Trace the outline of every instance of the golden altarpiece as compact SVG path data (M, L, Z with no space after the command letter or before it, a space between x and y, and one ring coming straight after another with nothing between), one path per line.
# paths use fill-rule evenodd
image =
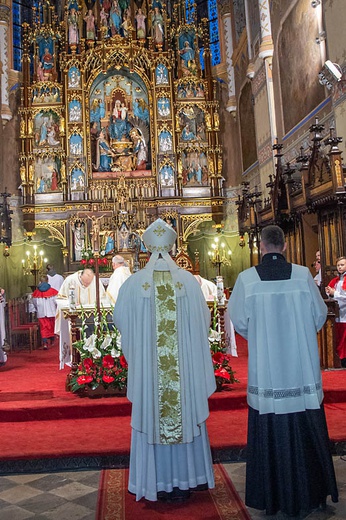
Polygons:
M20 171L23 202L23 221L26 234L30 237L36 228L43 228L62 243L65 272L76 270L86 250L97 251L111 258L113 252L121 252L135 268L143 248L140 238L147 225L159 216L167 220L176 228L178 236L175 253L186 251L188 236L205 220L221 221L223 212L222 157L218 139L219 121L215 82L212 77L207 19L197 23L196 5L187 14L185 2L136 1L132 0L94 1L68 0L65 4L63 19L58 18L53 4L46 0L35 10L33 26L23 25L23 82L20 111ZM202 71L200 60L202 54L204 63Z

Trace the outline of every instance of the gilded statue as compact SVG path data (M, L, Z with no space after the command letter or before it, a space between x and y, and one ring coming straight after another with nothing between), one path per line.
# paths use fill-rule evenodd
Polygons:
M25 184L26 182L26 168L24 164L23 163L20 167L20 175L22 183Z
M29 171L28 178L30 183L33 184L34 180L34 165L35 164L31 163L29 165Z
M61 181L62 183L66 183L66 167L64 162L62 162L61 165L60 171Z

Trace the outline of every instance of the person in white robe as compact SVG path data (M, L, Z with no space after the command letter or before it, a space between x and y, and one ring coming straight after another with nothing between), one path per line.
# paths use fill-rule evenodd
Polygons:
M69 299L70 289L73 288L76 307L80 305L94 308L96 304L96 279L93 271L87 268L76 272L66 277L60 289L56 299L57 305L57 311L55 323L55 334L59 335L60 369L63 369L65 365L71 366L72 360L72 352L70 328L70 324L68 320L64 318L63 310L69 308ZM100 302L106 306L110 304L101 281L99 281L99 288Z
M52 288L56 289L59 293L59 291L64 281L64 277L56 272L55 267L51 264L47 264L46 269L47 269L48 281Z
M237 332L248 340L248 385L247 389L248 415L248 428L245 502L247 506L266 511L266 515L276 515L279 511L291 517L325 505L327 496L331 495L333 502L339 501L323 405L323 391L317 340L317 333L326 321L327 308L308 268L287 262L283 254L286 248L284 232L277 226L271 225L262 229L260 247L262 258L261 264L246 270L238 276L228 304L231 319Z
M212 488L214 484L211 452L206 427L206 420L209 414L208 398L215 390L215 380L208 340L208 334L211 315L199 285L192 274L178 267L169 254L176 240L176 232L163 219L157 219L143 234L143 241L151 256L146 266L127 279L120 289L114 310L114 323L121 333L122 348L128 363L127 397L132 403L130 469L128 488L138 501L143 497L151 502L160 499L187 499L191 489Z
M117 299L119 291L121 286L127 279L132 274L124 258L119 255L115 255L112 259L112 266L114 270L109 280L109 283L107 287L106 292L109 298L113 305L114 305Z
M226 308L224 319L224 327L226 351L231 355L238 358L235 330L233 324L229 316L228 310ZM217 297L217 287L215 283L204 278L199 275L194 275L200 285L202 292L204 296L207 301L214 301Z
M200 285L202 292L206 300L213 301L216 297L217 299L217 287L215 283L204 278L199 275L194 275L196 279Z

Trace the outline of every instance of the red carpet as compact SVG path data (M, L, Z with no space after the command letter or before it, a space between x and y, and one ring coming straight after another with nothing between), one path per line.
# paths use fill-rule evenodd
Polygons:
M65 391L65 381L68 369L62 371L58 370L58 353L56 348L48 351L38 350L33 352L23 351L10 354L8 363L0 369L0 418L2 438L1 461L26 459L128 455L130 443L130 421L131 405L125 397L113 397L97 399L82 398ZM224 391L214 394L210 399L210 416L208 420L208 429L214 458L218 456L216 450L237 450L246 446L247 424L246 383L246 368L247 362L246 343L238 337L238 358L234 358L233 368L240 383L226 387ZM325 397L325 406L330 437L334 443L346 440L346 370L334 370L323 373Z
M128 470L104 470L101 477L96 520L112 520L116 519L131 520L138 518L142 520L167 520L171 519L190 520L204 519L213 520L251 520L246 509L228 476L222 466L215 464L214 468L215 480L215 489L206 491L192 492L189 500L179 503L149 502L143 499L136 503L135 497L127 492Z

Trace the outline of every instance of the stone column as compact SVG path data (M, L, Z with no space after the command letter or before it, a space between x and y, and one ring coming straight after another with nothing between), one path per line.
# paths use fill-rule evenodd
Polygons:
M272 62L274 47L272 37L270 11L269 0L262 0L259 4L261 31L261 42L259 52L259 57L263 59L264 61L267 89L271 136L272 144L277 136L277 130L275 108L275 102L272 77Z
M232 62L232 56L234 48L233 45L233 40L232 21L230 9L230 2L227 0L218 0L218 7L222 22L223 28L225 46L226 60L226 65L228 85L228 100L226 108L228 112L235 114L237 107L235 85L235 77L234 68Z
M10 69L9 62L9 53L12 46L10 45L8 40L10 35L9 27L10 21L10 7L0 2L0 38L1 44L0 48L1 76L1 118L3 122L10 120L13 117L9 105L9 73Z

